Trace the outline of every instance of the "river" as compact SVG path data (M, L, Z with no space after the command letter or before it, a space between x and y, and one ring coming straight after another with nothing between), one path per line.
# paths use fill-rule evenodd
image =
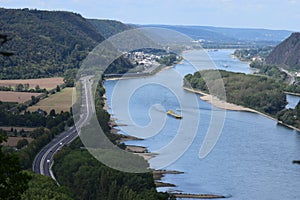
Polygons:
M287 110L289 108L293 108L291 109L295 108L298 103L300 99L300 97L298 96L287 94L286 97L287 95L287 100L288 104L286 106Z
M128 127L120 127L122 134L132 134L128 131L138 130L135 136L145 137L143 141L130 141L125 144L131 144L145 146L152 152L158 152L157 156L149 161L151 167L162 166L171 155L178 154L179 159L169 163L164 169L176 170L184 172L183 174L169 174L162 178L162 181L175 184L177 187L158 188L159 191L175 191L187 193L204 193L225 195L234 200L255 199L300 199L300 165L291 164L293 160L300 159L300 135L296 131L277 125L276 121L257 114L247 112L227 111L221 135L213 150L203 160L198 157L200 148L211 122L212 111L222 112L208 103L200 100L199 96L183 90L181 77L188 73L192 73L194 69L185 60L182 64L177 65L172 69L167 69L151 77L105 82L108 104L110 108L109 112L121 123L127 123ZM208 52L218 68L236 72L253 73L247 63L241 62L229 56L234 50L220 50ZM139 131L148 124L159 122L164 120L163 127L152 127L156 132L152 136L148 129L140 135ZM197 51L188 51L184 56L201 65L205 65L205 62L197 57ZM173 109L182 114L183 120L166 117L165 110ZM118 112L124 108L130 112L129 117L125 118ZM191 104L187 105L181 102L182 98L190 99ZM181 135L181 142L172 143L177 135ZM169 151L162 150L170 144L174 147ZM138 87L131 93L129 92L131 87ZM199 126L195 126L194 120L198 120ZM181 124L191 123L190 127L186 125L182 127ZM186 118L192 121L187 123ZM129 101L125 99L130 95ZM125 92L115 92L120 90ZM192 141L190 143L184 141Z

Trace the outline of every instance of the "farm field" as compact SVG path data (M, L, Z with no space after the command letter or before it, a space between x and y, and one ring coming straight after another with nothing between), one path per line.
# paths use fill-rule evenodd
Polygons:
M0 91L0 101L5 102L14 102L23 103L29 100L31 100L31 97L34 96L36 97L40 95L42 93L37 93L21 92L4 91Z
M18 141L24 139L26 139L29 143L33 141L35 139L28 137L8 137L7 140L7 142L3 142L2 145L5 146L13 147L17 146Z
M11 131L11 128L13 128L13 129L18 131L18 132L22 130L27 131L25 132L29 132L30 130L30 132L35 130L37 128L22 127L8 126L0 126L0 130L1 129L5 131Z
M50 78L32 79L28 79L10 80L0 80L0 86L4 86L9 87L9 86L14 87L19 84L29 84L29 88L33 88L33 89L38 85L41 89L45 89L44 88L48 90L51 89L56 88L57 85L60 85L64 83L63 78L61 77L53 77L55 78Z
M72 98L73 88L64 88L64 89L42 100L35 105L27 108L27 110L33 112L39 109L41 109L47 112L48 114L53 109L55 109L56 113L63 111L70 111L70 107L72 106Z

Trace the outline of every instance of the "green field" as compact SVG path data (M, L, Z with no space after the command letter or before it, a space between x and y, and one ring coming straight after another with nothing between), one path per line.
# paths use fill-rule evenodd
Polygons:
M56 112L66 111L70 111L70 107L72 106L72 100L73 88L64 88L64 89L42 100L35 105L27 108L27 110L32 112L38 110L39 108L47 112L48 113L53 109L55 109Z

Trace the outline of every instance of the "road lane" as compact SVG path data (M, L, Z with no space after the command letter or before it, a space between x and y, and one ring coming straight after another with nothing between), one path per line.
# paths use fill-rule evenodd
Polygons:
M76 123L76 127L75 125L69 129L65 131L56 137L43 148L36 156L33 163L33 171L38 174L40 174L51 177L52 179L56 180L51 170L53 163L53 158L56 152L60 150L63 146L69 144L78 137L78 130L89 122L94 111L93 102L92 89L92 81L89 80L93 77L92 76L88 76L80 79L82 83L82 102L80 118Z

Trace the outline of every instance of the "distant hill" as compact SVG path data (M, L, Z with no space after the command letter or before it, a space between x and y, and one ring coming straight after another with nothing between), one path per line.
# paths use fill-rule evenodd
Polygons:
M196 40L202 40L204 44L214 43L223 44L246 44L250 45L268 44L274 45L279 43L287 37L292 33L291 31L281 30L256 29L244 28L229 28L206 26L190 26L168 25L137 25L143 27L152 27L165 28L177 31L182 33Z
M106 30L112 30L112 26L106 27L107 23L103 23L102 29L100 28L96 29L89 21L78 14L61 11L46 11L23 9L6 9L0 8L0 33L8 35L11 41L6 42L1 49L14 52L14 55L8 58L0 55L0 79L8 79L31 78L60 76L71 71L71 75L79 68L82 61L95 46L105 39L99 32L106 33ZM131 68L130 62L117 61L118 66L114 68L116 73L124 70L118 68ZM106 34L113 34L111 31ZM121 63L125 63L123 67Z
M293 34L277 46L274 49L269 55L266 59L266 63L269 64L276 65L282 67L286 69L296 70L300 70L300 33L293 33Z
M132 27L129 25L124 24L121 22L113 20L106 20L92 19L88 19L88 20L96 29L103 37L107 38L111 37L111 36L124 31L131 29Z
M1 68L0 69L0 78L28 78L45 77L54 74L62 73L67 69L78 68L82 59L94 48L96 44L104 40L104 39L87 20L82 17L78 14L68 12L44 11L24 9L0 9L0 21L1 33L8 35L12 40L6 43L4 48L14 52L16 54L8 59L0 57Z

